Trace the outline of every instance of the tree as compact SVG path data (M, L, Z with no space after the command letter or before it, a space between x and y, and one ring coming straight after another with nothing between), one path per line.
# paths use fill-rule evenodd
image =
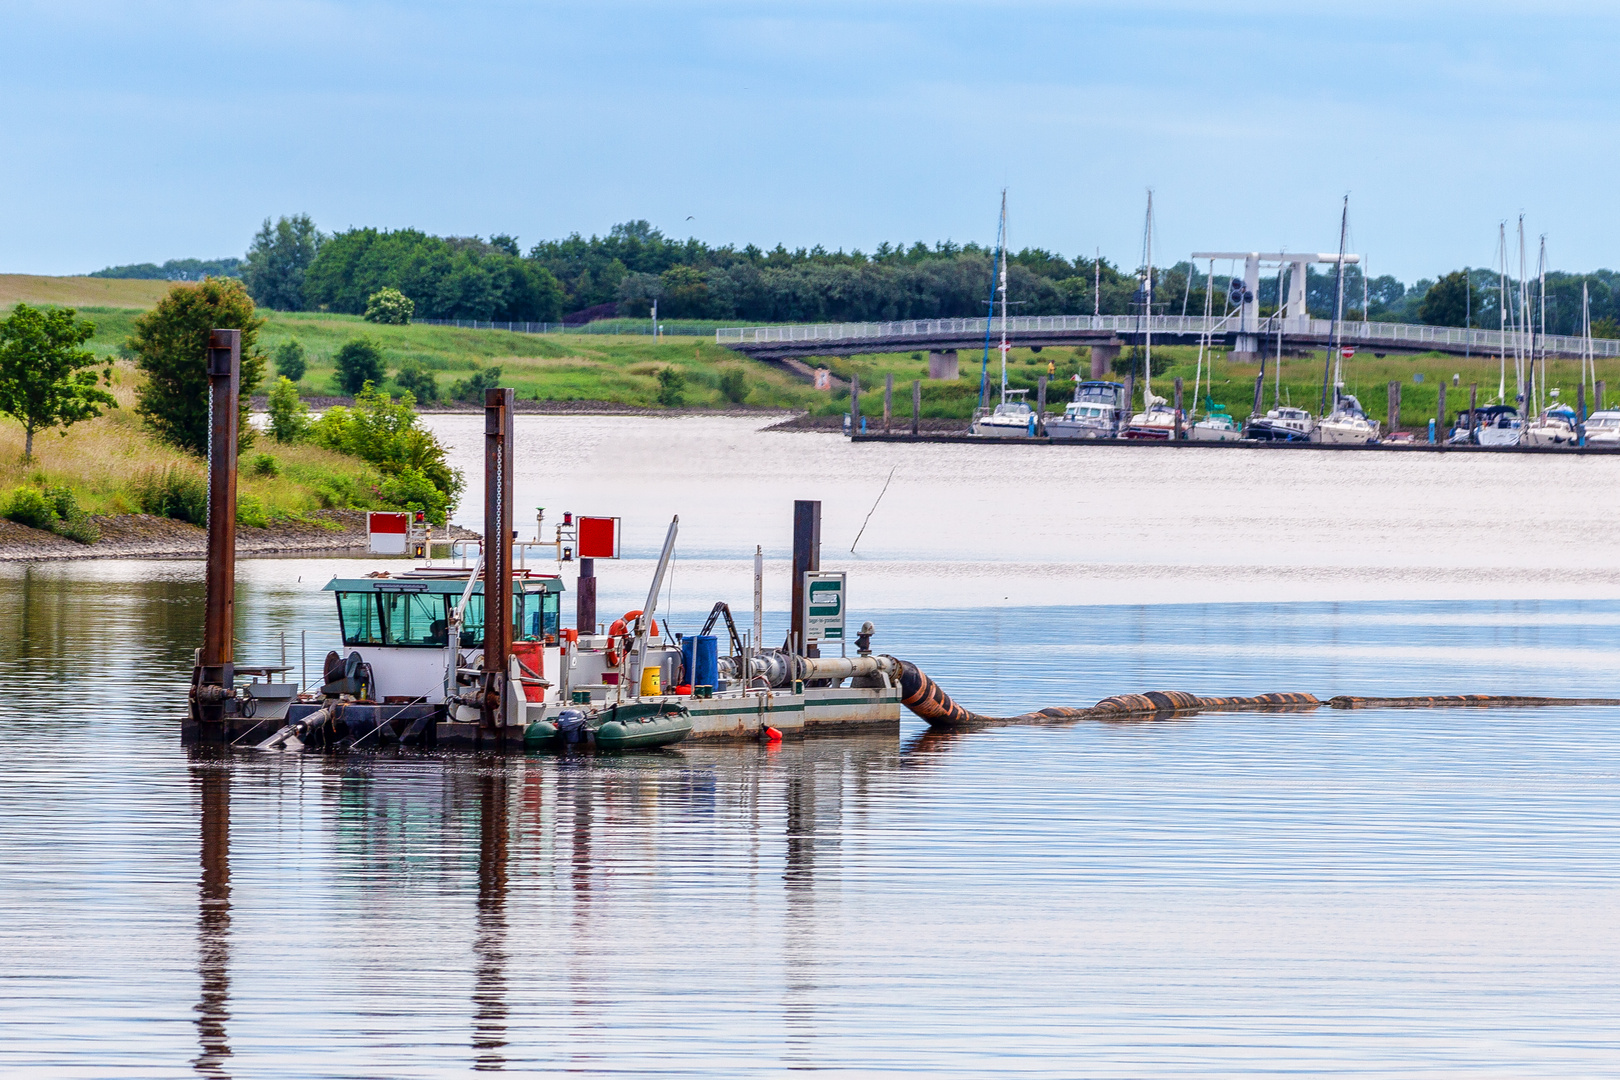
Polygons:
M401 364L394 381L401 390L411 394L416 401L426 403L436 401L439 395L439 389L433 374L419 359L408 359Z
M25 461L31 461L35 432L60 426L64 429L77 422L99 416L103 406L116 407L116 400L100 386L111 381L110 365L103 366L91 352L79 347L94 335L94 323L78 319L73 308L41 310L20 302L0 325L0 410L22 423L25 434ZM102 365L101 372L90 370Z
M395 325L405 325L409 323L414 313L414 303L396 288L385 287L370 295L364 315L365 320L373 323Z
M719 376L718 387L723 397L733 403L741 403L747 398L748 390L745 372L740 367L727 367ZM921 354L914 354L919 360Z
M413 398L408 394L396 401L387 394L369 386L356 395L354 407L330 407L312 427L310 437L317 445L371 462L388 478L378 494L397 505L415 504L428 511L435 524L442 524L444 509L454 507L466 483L461 472L449 466L446 448L430 433L418 427ZM442 495L442 503L421 496L420 481L425 480Z
M278 380L268 396L268 404L270 433L277 442L290 443L302 441L307 434L310 424L308 407L300 400L295 384L287 377L282 375Z
M268 217L254 239L242 268L249 292L258 304L274 309L293 311L306 309L304 289L306 274L326 237L321 234L307 214L278 218L273 227Z
M384 376L384 360L382 350L378 343L366 337L358 337L346 342L335 356L336 376L340 388L345 394L358 395L368 383L380 383Z
M288 339L279 344L274 353L275 368L279 375L296 383L302 379L307 370L307 350L298 339Z
M127 346L135 354L137 367L147 378L137 392L137 412L163 440L196 454L206 455L208 444L209 388L206 357L211 329L238 329L241 333L238 453L251 445L255 433L248 421L250 397L262 379L267 360L257 347L257 335L265 320L256 316L253 302L240 279L211 278L199 283L176 284L154 309L137 319Z
M1478 303L1470 303L1471 285L1463 271L1456 271L1443 276L1430 287L1419 305L1418 316L1421 322L1428 325L1461 327L1465 325L1470 309L1478 311Z

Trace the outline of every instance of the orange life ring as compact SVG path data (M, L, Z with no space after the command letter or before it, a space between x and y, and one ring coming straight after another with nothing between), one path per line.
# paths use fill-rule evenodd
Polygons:
M605 659L609 667L617 667L628 651L631 640L629 629L629 622L643 615L641 608L626 612L623 617L611 623L608 633L608 646L606 650ZM655 637L660 632L655 618L651 622L650 631Z

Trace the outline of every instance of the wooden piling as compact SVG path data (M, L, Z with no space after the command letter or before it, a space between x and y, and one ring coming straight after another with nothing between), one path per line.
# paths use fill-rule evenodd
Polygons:
M914 380L912 391L912 414L911 435L916 436L919 432L921 397L921 380Z
M860 435L860 408L859 403L860 387L858 374L852 374L850 395L851 409L851 435Z
M1605 399L1606 380L1596 380L1594 384L1594 400L1592 404L1593 411L1603 411L1605 407L1604 403Z
M1122 436L1128 427L1134 411L1134 372L1130 372L1125 375L1124 386L1124 413L1118 428L1115 433L1116 437Z
M894 382L894 377L892 371L885 374L885 384L883 404L883 419L884 433L889 434L891 430L892 398Z
M1045 436L1044 419L1044 414L1046 406L1046 397L1048 381L1048 376L1040 375L1037 381L1037 414L1036 435Z
M1438 388L1437 421L1436 439L1438 444L1444 445L1447 440L1446 408L1447 386L1445 382L1441 381Z
M1582 447L1586 445L1585 428L1587 413L1585 380L1577 386L1577 445Z
M1478 383L1470 383L1470 409L1467 429L1471 434L1477 426L1477 415Z
M1387 388L1387 411L1388 419L1386 431L1386 435L1392 435L1398 430L1399 416L1399 406L1398 402L1400 383L1396 381L1390 381Z
M1183 377L1177 376L1174 380L1174 409L1175 409L1173 438L1178 441L1184 438L1182 417L1183 399Z

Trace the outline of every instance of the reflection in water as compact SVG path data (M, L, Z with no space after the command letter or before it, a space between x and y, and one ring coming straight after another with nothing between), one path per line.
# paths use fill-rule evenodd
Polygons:
M474 1069L481 1071L502 1071L505 1066L507 1003L505 903L508 883L509 834L509 776L499 762L491 761L480 777L480 819L476 934L473 947L476 960L473 996L473 1033Z
M228 761L194 756L190 772L200 794L200 852L201 874L199 881L197 933L198 1002L194 1007L200 1052L192 1061L197 1072L210 1076L227 1076L224 1065L231 1054L226 1026L229 1019L230 883L229 850L230 777Z

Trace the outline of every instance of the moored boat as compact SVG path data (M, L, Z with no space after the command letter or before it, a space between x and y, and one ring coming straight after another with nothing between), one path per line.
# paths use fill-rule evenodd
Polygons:
M973 434L984 436L1002 436L1023 437L1034 436L1036 432L1036 415L1022 396L1027 392L1023 390L1004 390L1004 400L995 406L991 413L977 417L974 421L971 429Z
M1213 404L1204 419L1197 421L1190 426L1189 439L1196 441L1237 441L1241 436L1242 432L1235 419L1226 412L1224 405Z
M1530 447L1572 447L1579 442L1578 421L1574 409L1564 404L1558 404L1543 410L1539 416L1524 425L1521 431L1519 445Z
M1047 434L1052 439L1093 439L1118 437L1124 417L1124 387L1122 383L1103 381L1088 381L1077 384L1074 399L1066 404L1063 416L1047 420L1045 426Z
M1620 410L1600 410L1589 415L1585 424L1585 444L1589 447L1603 447L1612 448L1620 446Z
M1351 395L1340 395L1332 412L1315 425L1314 441L1327 445L1360 445L1378 442L1381 425L1368 417L1355 396Z
M1174 438L1179 420L1182 431L1186 431L1186 419L1184 411L1180 412L1167 404L1164 398L1150 394L1145 411L1133 415L1124 437L1131 440L1169 440Z
M1309 442L1315 429L1314 419L1308 411L1297 407L1282 405L1269 410L1263 415L1250 417L1245 429L1244 437L1249 440L1279 442Z

